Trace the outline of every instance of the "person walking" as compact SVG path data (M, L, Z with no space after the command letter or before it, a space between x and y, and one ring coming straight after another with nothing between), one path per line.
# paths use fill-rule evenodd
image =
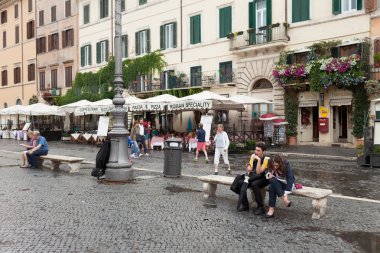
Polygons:
M206 149L206 142L205 137L206 139L206 133L204 129L203 128L203 123L200 123L199 126L199 130L198 128L196 135L197 133L197 143L196 156L194 160L194 161L198 161L198 159L199 151L203 151L205 155L206 161L207 164L209 161Z
M230 164L228 159L228 155L229 139L227 134L224 130L224 126L222 124L218 124L217 127L217 132L214 138L215 147L214 166L214 175L218 175L218 167L221 154L222 155L224 162L228 167L227 174L231 174Z
M142 143L144 150L144 152L145 156L149 156L148 151L148 149L146 143L145 133L144 122L142 118L139 121L139 131L136 138L137 142L138 142Z
M29 168L33 169L37 168L37 158L42 155L47 155L48 153L48 144L46 140L43 136L41 136L39 131L35 131L34 134L34 138L36 141L36 146L28 151L27 155L30 166Z
M285 162L279 155L275 155L270 162L269 169L265 177L269 180L269 209L264 218L274 218L274 213L276 202L277 197L281 198L284 203L287 207L291 206L292 202L288 200L288 195L293 191L295 179L289 162L285 160Z
M131 156L135 158L139 158L142 155L137 142L137 134L138 134L140 130L139 123L138 121L135 121L131 129L131 135L130 133L131 143Z

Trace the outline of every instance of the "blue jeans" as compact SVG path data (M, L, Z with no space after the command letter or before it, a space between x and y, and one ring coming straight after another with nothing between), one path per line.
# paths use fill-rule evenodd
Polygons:
M42 155L47 155L48 153L48 151L44 150L37 150L31 154L27 153L27 156L29 164L33 167L37 167L37 157L41 156Z
M269 181L269 207L275 207L277 197L282 197L286 188L286 184L285 184L281 182L275 178L271 178Z
M131 148L131 154L136 154L134 155L139 156L141 152L140 151L137 141L132 141Z

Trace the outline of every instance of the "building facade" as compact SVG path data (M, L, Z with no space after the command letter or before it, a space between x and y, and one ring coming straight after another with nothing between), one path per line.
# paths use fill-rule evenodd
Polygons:
M0 2L0 13L1 20L0 24L1 30L0 64L1 70L0 101L1 108L5 108L17 104L24 105L28 105L33 95L37 95L36 90L36 65L35 30L35 2L31 0L11 0Z
M71 88L76 73L78 69L78 17L77 12L78 4L76 0L36 0L36 29L37 27L36 38L37 68L37 76L38 92L39 96L47 102L52 103L54 97L64 95L67 89Z
M163 53L168 64L165 70L154 77L138 76L128 89L139 96L150 96L159 90L200 88L207 89L226 96L244 94L273 101L272 105L260 104L248 106L240 119L240 113L231 111L227 125L235 124L238 128L241 121L246 125L246 130L255 126L260 115L271 111L284 118L284 89L277 84L272 74L272 69L279 60L282 52L291 55L289 63L306 63L310 46L317 42L338 40L342 42L334 50L332 57L347 56L359 52L363 41L378 32L370 27L377 25L377 0L330 0L326 1L310 0L248 0L244 1L212 0L203 1L187 0L149 0L129 1L122 1L123 57L132 59L160 49ZM298 143L314 143L325 145L336 143L352 143L356 140L352 135L352 95L349 91L335 88L330 88L321 93L311 91L307 86L297 94L299 102L298 115ZM108 57L114 54L113 38L114 2L107 0L79 0L79 47L80 63L79 72L94 71L106 64ZM320 132L318 119L322 117L321 110L328 122L328 131Z

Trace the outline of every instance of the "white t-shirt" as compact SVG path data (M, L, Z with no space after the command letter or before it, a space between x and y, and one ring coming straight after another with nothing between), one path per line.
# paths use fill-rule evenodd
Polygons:
M139 126L140 130L139 131L139 135L144 135L144 128L143 124L140 124Z

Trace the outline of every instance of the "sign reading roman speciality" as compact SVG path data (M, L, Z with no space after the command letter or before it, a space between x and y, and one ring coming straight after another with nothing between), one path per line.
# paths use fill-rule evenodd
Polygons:
M100 116L99 119L97 135L100 136L107 136L108 134L109 121L109 117L104 116Z
M202 101L185 101L173 102L169 104L168 105L168 110L170 111L179 110L183 111L190 110L198 110L211 109L212 107L212 101L204 100L200 100Z

